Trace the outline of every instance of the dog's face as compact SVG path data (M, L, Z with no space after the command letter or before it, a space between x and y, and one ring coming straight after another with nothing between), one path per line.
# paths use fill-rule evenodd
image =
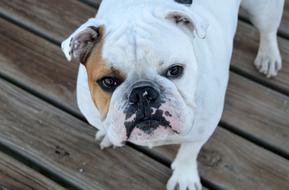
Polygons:
M174 10L164 12L163 16L152 16L137 22L113 26L102 25L97 27L91 26L73 35L70 40L70 48L69 55L85 65L88 78L88 84L93 101L101 116L102 122L107 131L107 135L113 144L120 145L127 141L141 145L164 144L172 140L181 139L193 129L195 110L195 92L197 87L198 69L198 63L194 54L193 39L195 34L202 35L204 27L200 25L195 17L184 12Z

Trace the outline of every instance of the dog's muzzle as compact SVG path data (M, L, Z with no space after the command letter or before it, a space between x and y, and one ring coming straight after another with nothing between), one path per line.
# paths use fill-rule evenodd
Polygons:
M150 81L138 81L127 87L128 91L124 95L123 101L125 102L121 108L120 112L115 110L111 127L109 128L109 132L111 139L115 139L116 144L120 142L123 143L126 141L132 142L136 144L143 145L147 142L147 143L166 140L168 138L181 135L182 129L181 123L184 121L182 113L178 108L179 105L176 97L164 90L164 87Z
M139 82L134 84L130 93L128 99L129 104L126 118L130 118L133 115L135 115L134 120L129 122L125 122L126 129L127 133L127 138L129 138L134 128L138 128L148 134L152 133L159 125L164 125L166 126L170 124L162 117L162 113L159 112L158 109L161 105L161 100L160 93L157 87L155 87L152 83L148 82Z

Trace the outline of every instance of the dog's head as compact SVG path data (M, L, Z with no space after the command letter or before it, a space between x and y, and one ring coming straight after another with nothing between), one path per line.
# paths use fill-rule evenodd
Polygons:
M173 3L166 6L157 6L148 10L135 6L133 12L114 12L113 18L104 18L101 8L97 17L88 21L69 37L62 45L64 52L69 60L75 59L86 67L88 83L92 99L101 116L101 120L111 141L117 146L127 141L142 145L163 144L186 135L193 127L195 111L195 92L197 87L198 69L198 63L194 54L194 38L204 38L206 27L205 23L186 6Z

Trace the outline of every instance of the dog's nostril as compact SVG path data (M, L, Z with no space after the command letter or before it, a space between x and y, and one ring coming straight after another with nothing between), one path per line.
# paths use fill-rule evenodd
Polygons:
M139 103L144 103L145 100L145 102L154 103L157 99L158 101L159 96L159 92L155 89L153 87L147 86L143 86L145 87L138 87L133 89L129 97L129 102L132 103L136 104Z
M133 91L129 97L129 102L135 104L139 102L139 98L137 94L133 94Z
M153 88L148 88L146 92L147 92L147 97L146 95L147 100L152 101L154 101L158 99L159 95L159 93Z

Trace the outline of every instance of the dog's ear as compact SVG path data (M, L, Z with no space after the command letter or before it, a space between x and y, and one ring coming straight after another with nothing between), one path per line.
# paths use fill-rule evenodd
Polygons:
M79 33L75 36L70 39L69 48L70 51L68 52L72 59L73 59L83 64L85 64L87 59L96 43L98 43L100 41L103 34L103 28L101 27L97 27L91 26L87 28Z
M207 21L202 18L191 10L170 10L166 12L165 17L167 19L182 27L184 27L190 29L191 31L196 33L198 37L203 38L205 38L208 26L208 25Z
M62 49L68 61L70 61L74 60L85 65L86 61L94 47L101 39L103 36L104 31L104 27L102 26L97 27L95 26L84 26L86 27L81 27L77 30L68 38L64 41L62 43Z

